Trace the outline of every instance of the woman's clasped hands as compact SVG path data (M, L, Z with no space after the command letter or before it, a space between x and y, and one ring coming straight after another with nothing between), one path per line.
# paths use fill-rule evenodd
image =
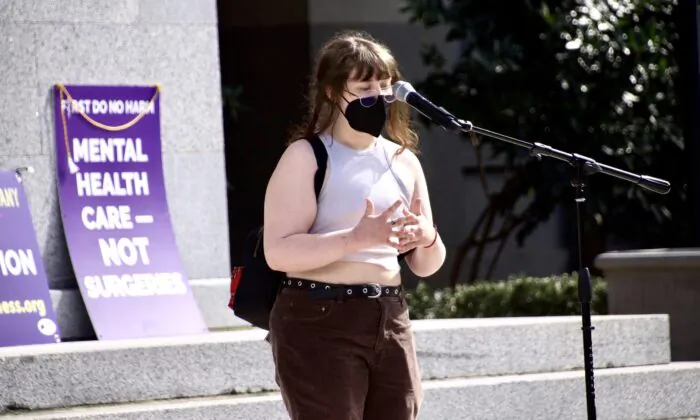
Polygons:
M352 238L362 247L369 247L386 244L395 248L402 254L420 246L425 247L432 243L436 233L433 225L423 213L421 197L414 197L409 208L402 209L402 216L395 218L395 214L402 205L402 201L398 200L381 213L375 214L374 203L367 197L365 213L362 218L352 231Z

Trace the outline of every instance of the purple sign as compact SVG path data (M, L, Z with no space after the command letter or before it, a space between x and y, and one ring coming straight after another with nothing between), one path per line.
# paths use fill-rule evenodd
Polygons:
M202 333L208 331L192 292L181 262L170 220L163 175L161 147L158 87L114 86L55 86L54 97L58 191L64 231L78 285L98 339L122 339Z
M0 175L0 237L0 347L9 346L56 343L61 341L60 334L50 296L48 282L42 257L40 253L30 211L23 187L16 173L2 171Z

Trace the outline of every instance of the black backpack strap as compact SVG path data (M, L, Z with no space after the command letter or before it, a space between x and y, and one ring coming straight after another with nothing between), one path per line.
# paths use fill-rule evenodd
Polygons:
M315 155L318 168L314 178L314 187L317 199L322 188L325 177L328 156L325 146L317 134L308 140L312 147Z

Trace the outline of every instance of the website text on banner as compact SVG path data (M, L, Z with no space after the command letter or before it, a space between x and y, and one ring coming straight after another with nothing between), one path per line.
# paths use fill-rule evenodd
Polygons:
M203 333L207 328L194 297L181 261L171 225L163 175L159 110L160 88L156 86L89 86L56 84L54 94L58 190L64 230L78 285L98 339L121 339Z
M11 346L56 343L61 341L60 332L50 297L48 282L42 257L40 253L27 199L19 177L15 172L0 171L0 347Z

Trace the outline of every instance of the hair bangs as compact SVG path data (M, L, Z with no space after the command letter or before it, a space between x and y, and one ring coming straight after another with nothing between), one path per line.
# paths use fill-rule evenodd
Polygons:
M382 54L382 50L378 51L370 46L362 43L358 47L348 61L350 72L348 79L360 81L381 80L393 78L395 74L395 64L393 58L387 54Z

